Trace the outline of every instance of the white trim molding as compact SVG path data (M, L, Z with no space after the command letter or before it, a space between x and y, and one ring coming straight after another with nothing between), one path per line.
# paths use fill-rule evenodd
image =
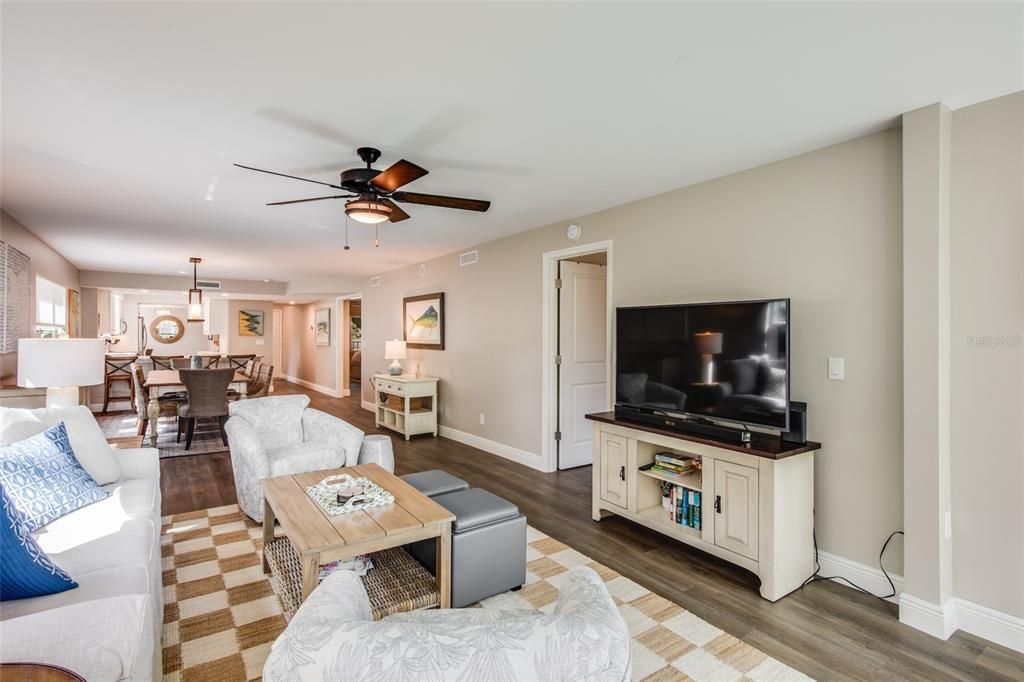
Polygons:
M543 458L533 453L510 446L466 432L441 425L439 429L439 435L507 459L539 471L548 472L553 470L544 468L545 463Z
M903 623L938 638L945 640L949 638L956 629L955 599L949 599L942 605L929 602L904 592L899 598L899 620Z
M614 329L613 240L605 240L542 253L542 393L541 408L542 412L541 431L542 450L541 455L542 466L539 470L549 472L557 470L556 444L554 437L557 424L557 369L555 363L557 348L555 337L558 326L555 282L559 261L569 257L605 252L607 257L606 292L606 355L607 409L611 409L614 404L614 374L613 333Z
M343 396L341 391L307 381L291 376L283 375L276 378L279 378L306 388L320 392L332 397L339 398Z
M361 400L361 405L363 409L371 412L375 412L376 410L375 404L372 402L364 400Z
M820 568L820 575L838 578L844 578L877 596L886 595L893 591L885 575L879 568L857 562L841 556L825 552L819 550L818 557ZM903 591L904 581L903 576L890 573L895 588L896 596L886 599L893 603L898 603L899 596ZM847 585L842 580L835 580L838 584Z
M1024 654L1024 618L1017 617L971 602L954 597L956 622L957 628L964 631Z
M946 640L958 629L1019 652L1024 653L1024 619L1008 614L959 598L950 598L942 607L907 594L900 596L900 621L933 636Z

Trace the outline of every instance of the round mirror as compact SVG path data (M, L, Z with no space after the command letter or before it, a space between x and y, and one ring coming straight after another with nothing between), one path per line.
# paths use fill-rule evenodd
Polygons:
M166 344L174 343L181 339L184 333L184 323L178 318L172 315L162 315L154 319L150 324L150 336L156 341Z

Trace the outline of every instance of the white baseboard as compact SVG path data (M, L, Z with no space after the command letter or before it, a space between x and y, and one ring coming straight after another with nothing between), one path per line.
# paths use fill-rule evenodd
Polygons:
M964 631L1024 654L1024 619L958 598L951 599L955 604L955 623L957 628Z
M946 640L958 629L1019 652L1024 653L1024 619L1008 614L959 598L950 598L943 606L906 594L902 594L899 601L900 611L900 621L933 636Z
M439 435L499 456L540 471L546 471L542 457L536 454L510 446L466 432L442 425L439 429Z
M325 394L332 397L339 398L344 396L341 391L300 379L296 377L283 375L277 378L285 380L303 387L311 389Z
M842 577L871 592L877 596L887 595L893 591L883 573L878 567L866 565L841 556L825 552L819 550L818 557L821 568L820 574L826 576ZM902 576L889 573L895 586L896 596L887 599L893 603L898 603L898 597L903 591L904 580ZM836 580L838 584L846 585L845 582Z
M899 618L901 622L940 639L945 640L949 638L956 629L955 600L949 599L942 605L929 602L904 592L899 598Z
M361 403L362 408L371 412L375 412L376 408L373 402L362 400Z

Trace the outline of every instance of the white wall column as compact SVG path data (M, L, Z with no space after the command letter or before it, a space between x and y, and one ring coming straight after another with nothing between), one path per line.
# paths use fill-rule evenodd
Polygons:
M950 391L951 375L950 345L951 273L950 185L951 111L940 102L903 115L903 310L904 502L904 591L900 599L900 621L938 637L948 638L955 629L951 519Z

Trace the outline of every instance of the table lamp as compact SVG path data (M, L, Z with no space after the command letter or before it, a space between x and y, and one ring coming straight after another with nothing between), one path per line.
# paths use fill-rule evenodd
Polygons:
M721 353L723 337L722 333L714 332L702 332L694 335L694 341L697 352L701 353L702 363L702 383L707 384L714 384L714 368L713 355Z
M393 361L388 368L389 375L397 376L402 374L403 368L399 361L406 358L406 353L407 349L405 341L397 340L386 341L385 348L385 359L389 359Z
M21 338L18 344L18 386L30 388L46 388L46 407L56 407L75 406L79 404L79 387L102 384L104 380L105 355L106 345L103 339L47 339Z

